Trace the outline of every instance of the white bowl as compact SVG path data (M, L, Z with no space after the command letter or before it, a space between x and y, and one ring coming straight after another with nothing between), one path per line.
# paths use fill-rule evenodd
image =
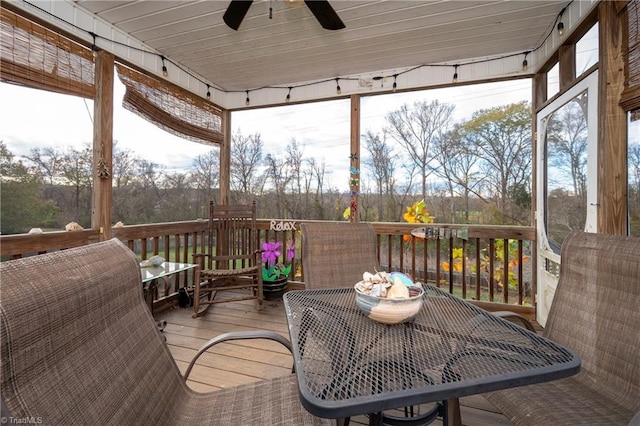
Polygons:
M358 289L354 288L356 295L356 302L359 309L372 320L386 324L397 324L410 321L416 317L422 306L424 290L420 285L409 286L410 297L406 299L394 299L382 298L361 293Z

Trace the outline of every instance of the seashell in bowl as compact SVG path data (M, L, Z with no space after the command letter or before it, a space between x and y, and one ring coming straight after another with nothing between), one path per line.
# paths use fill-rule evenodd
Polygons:
M420 284L415 284L407 287L409 294L409 298L398 298L378 297L370 294L362 293L357 283L355 287L356 299L356 303L359 309L372 320L386 324L397 324L407 322L413 320L417 315L422 307L424 291Z

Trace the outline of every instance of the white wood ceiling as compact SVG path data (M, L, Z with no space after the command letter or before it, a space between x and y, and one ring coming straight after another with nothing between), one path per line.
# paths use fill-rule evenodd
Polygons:
M570 1L520 0L477 0L381 1L329 0L347 27L343 30L329 31L322 28L305 5L288 6L281 0L255 0L237 32L231 29L221 20L229 2L216 0L187 1L157 0L121 1L77 0L75 4L109 23L225 91L243 91L269 86L287 86L303 82L374 73L380 70L401 70L424 64L447 63L528 51L538 46L555 26L557 16ZM273 19L268 18L270 5L273 9Z

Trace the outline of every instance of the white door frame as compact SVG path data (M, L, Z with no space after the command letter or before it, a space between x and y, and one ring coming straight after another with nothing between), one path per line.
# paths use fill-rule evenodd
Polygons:
M597 168L598 102L598 70L595 71L572 87L540 111L537 115L537 161L536 166L537 172L536 191L537 195L536 212L537 258L538 272L537 270L536 321L544 327L558 282L559 266L561 261L560 255L552 249L546 234L545 216L547 196L545 191L546 171L545 165L546 161L546 130L548 117L581 93L587 90L587 136L588 140L587 157L587 211L584 232L597 232ZM553 264L557 267L547 267Z

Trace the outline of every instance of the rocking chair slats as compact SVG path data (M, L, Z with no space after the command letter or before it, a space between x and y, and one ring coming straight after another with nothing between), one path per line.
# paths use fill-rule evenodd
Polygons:
M256 223L256 206L255 201L250 205L215 205L212 200L209 205L209 228L207 246L207 253L194 253L194 261L200 265L201 271L200 276L201 280L194 287L194 318L203 315L211 305L224 302L253 299L257 300L257 308L261 309L263 302L263 286L262 282L260 253L258 240L259 236ZM246 296L229 299L215 299L216 292L228 290L236 290L241 288L249 290Z

